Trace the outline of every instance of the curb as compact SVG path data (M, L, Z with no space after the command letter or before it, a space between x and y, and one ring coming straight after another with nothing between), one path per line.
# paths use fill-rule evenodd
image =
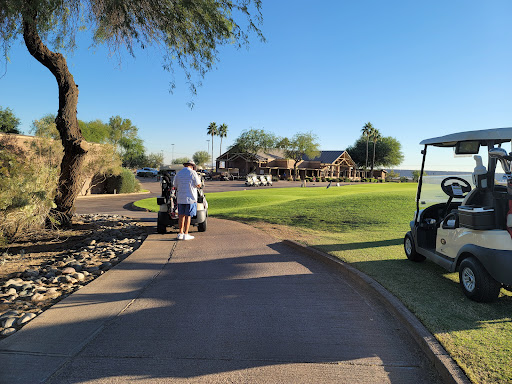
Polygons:
M139 195L149 194L152 192L148 190L148 191L143 192L129 193L106 194L99 194L81 195L77 196L77 199L99 198L110 197L122 196Z
M332 267L357 284L361 288L374 293L381 303L383 303L396 318L403 323L408 331L438 371L444 383L451 384L471 384L470 380L437 340L413 314L406 308L404 304L400 301L375 280L346 263L326 253L290 240L283 240L284 244Z

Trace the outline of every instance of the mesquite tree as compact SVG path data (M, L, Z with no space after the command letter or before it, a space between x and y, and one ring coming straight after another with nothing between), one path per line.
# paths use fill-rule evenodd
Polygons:
M69 224L73 211L73 206L80 187L81 168L88 148L80 130L77 118L78 89L62 52L70 52L75 46L77 33L83 30L93 31L93 44L106 43L113 52L125 48L133 55L137 47L144 48L155 45L163 55L163 65L166 70L173 71L175 66L182 68L193 92L195 91L192 74L196 73L201 77L216 64L219 45L235 43L239 46L248 43L249 32L253 32L264 39L258 26L261 22L261 0L1 0L0 5L0 41L6 60L9 47L21 37L31 55L49 70L57 81L59 93L59 107L55 121L64 149L57 195L55 202L63 224Z

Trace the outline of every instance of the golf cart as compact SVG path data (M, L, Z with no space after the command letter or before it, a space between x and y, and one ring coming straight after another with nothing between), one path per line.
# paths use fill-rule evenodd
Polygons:
M167 226L178 226L178 220L177 197L177 191L173 184L174 177L177 172L184 167L180 165L173 165L160 169L161 181L162 195L156 199L160 208L157 221L157 232L163 234L167 232ZM191 225L197 226L199 232L205 232L207 227L208 205L202 188L198 189L197 212L196 216L191 218ZM202 183L204 187L204 179Z
M410 222L411 230L405 235L404 247L407 258L418 263L428 259L451 272L458 271L462 290L467 297L477 302L490 302L498 298L501 286L509 290L512 285L512 182L511 165L512 157L501 145L512 141L512 128L501 128L450 134L445 136L424 140L419 144L424 145L422 164L416 199L416 209L414 220ZM453 148L456 156L473 156L475 169L472 174L464 175L460 172L453 176L429 176L424 174L427 149L434 151L432 147ZM482 156L478 155L481 149L488 166L484 166Z

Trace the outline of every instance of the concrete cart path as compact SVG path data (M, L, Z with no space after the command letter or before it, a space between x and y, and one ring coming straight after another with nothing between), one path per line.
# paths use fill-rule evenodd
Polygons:
M376 300L357 290L351 283L324 265L278 242L256 229L239 223L210 219L207 233L194 233L196 240L176 242L174 233L150 236L137 251L116 267L39 316L17 333L0 342L0 383L109 383L332 383L440 383L436 372L401 324Z

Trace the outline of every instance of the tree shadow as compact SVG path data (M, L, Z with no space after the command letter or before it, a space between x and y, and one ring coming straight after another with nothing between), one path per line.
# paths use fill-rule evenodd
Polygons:
M369 241L357 243L332 244L322 245L318 246L318 248L326 252L332 252L349 250L353 250L369 248L385 247L390 246L403 245L403 238L396 238L398 239L393 239L374 241Z
M392 383L428 383L437 381L417 346L376 299L364 296L331 269L279 243L268 246L268 252L241 256L229 256L230 250L226 248L223 255L210 254L208 258L198 257L193 245L183 244L168 264L132 262L128 259L121 263L115 274L102 276L105 287L99 292L84 288L49 310L46 319L0 342L0 382L8 382L15 376L22 383L24 371L32 363L48 377L53 374L48 383L91 381L115 377L130 380L198 379L228 381L261 381L261 373L269 381L304 381L302 376L313 363L322 364L324 374L334 380L344 377L356 381L359 369L384 375ZM136 279L128 271L146 271L153 279Z
M486 323L510 323L510 309L512 305L512 296L502 293L496 301L491 303L477 303L467 298L461 290L458 278L458 273L450 273L434 263L427 260L419 263L408 260L404 254L403 259L392 259L352 262L350 265L375 279L382 285L401 300L433 333L437 333L484 328ZM379 241L342 244L329 244L314 246L325 253L390 246L401 245L403 238Z

